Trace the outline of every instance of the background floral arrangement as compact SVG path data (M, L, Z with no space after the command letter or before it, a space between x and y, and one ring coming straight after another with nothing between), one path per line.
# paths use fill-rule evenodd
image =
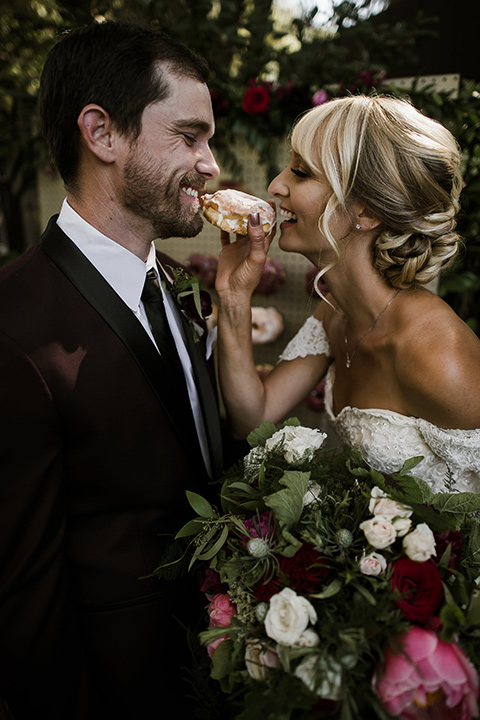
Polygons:
M426 483L410 474L420 458L409 459L398 474L386 477L365 466L359 455L347 449L341 453L321 447L325 436L321 432L300 426L294 418L279 428L267 422L247 438L253 449L226 474L221 491L221 513L197 494L189 493L189 501L198 515L180 530L177 537L188 543L190 566L202 567L202 586L208 602L209 627L200 634L211 659L211 674L227 695L231 716L243 720L336 718L448 718L465 720L478 716L480 653L480 594L478 589L480 561L480 499L476 494L447 492L434 495Z

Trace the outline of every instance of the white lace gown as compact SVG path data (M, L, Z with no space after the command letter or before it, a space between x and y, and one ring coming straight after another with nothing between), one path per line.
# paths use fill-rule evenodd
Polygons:
M446 492L446 482L453 483L453 488L458 491L480 492L480 429L466 430L440 428L421 418L406 416L396 412L383 409L344 407L335 417L333 409L333 388L335 380L335 363L331 362L328 370L325 387L325 406L327 414L340 440L359 451L368 464L380 472L390 474L400 469L407 458L418 456L425 458L411 471L426 481L434 492ZM324 355L333 357L329 342L322 323L314 317L310 317L281 354L279 360L291 360L309 355Z

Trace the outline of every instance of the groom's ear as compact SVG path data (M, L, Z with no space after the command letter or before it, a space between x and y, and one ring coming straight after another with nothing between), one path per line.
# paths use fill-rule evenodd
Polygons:
M87 148L91 152L104 162L109 163L114 162L116 158L116 139L118 134L113 127L110 116L101 106L94 104L89 104L83 108L77 120L81 136Z

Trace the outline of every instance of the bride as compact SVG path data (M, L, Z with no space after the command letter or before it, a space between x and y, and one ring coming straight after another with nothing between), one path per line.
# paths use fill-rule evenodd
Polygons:
M458 251L458 238L454 230L462 183L456 141L442 125L426 117L407 102L396 98L357 96L333 100L304 114L291 132L291 163L270 183L269 193L279 200L280 230L279 246L285 251L301 253L315 264L330 291L284 350L275 369L262 381L255 370L251 341L251 295L258 284L272 236L265 238L256 215L250 216L248 236L233 240L223 231L217 277L220 381L227 413L235 436L242 437L265 420L279 422L326 376L326 409L341 440L360 451L368 464L386 474L398 470L407 458L420 455L425 459L413 470L437 492L450 488L480 492L480 340L443 300L423 286L436 278L442 269L451 264Z

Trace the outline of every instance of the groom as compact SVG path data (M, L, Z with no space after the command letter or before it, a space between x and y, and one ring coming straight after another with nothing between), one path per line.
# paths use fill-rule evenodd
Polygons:
M160 562L166 545L190 514L185 489L205 493L209 479L219 475L222 467L220 430L215 396L206 358L206 331L196 343L190 323L169 288L174 261L154 251L154 238L197 236L201 228L198 197L219 171L209 146L214 127L205 63L171 38L147 28L108 22L75 30L63 38L50 53L42 75L39 106L42 129L68 192L59 215L52 218L38 245L0 272L0 692L16 720L110 720L159 718L172 705L177 717L193 717L184 702L189 689L181 683L182 665L188 664L184 624L195 619L195 596L189 578L166 582L145 579Z

